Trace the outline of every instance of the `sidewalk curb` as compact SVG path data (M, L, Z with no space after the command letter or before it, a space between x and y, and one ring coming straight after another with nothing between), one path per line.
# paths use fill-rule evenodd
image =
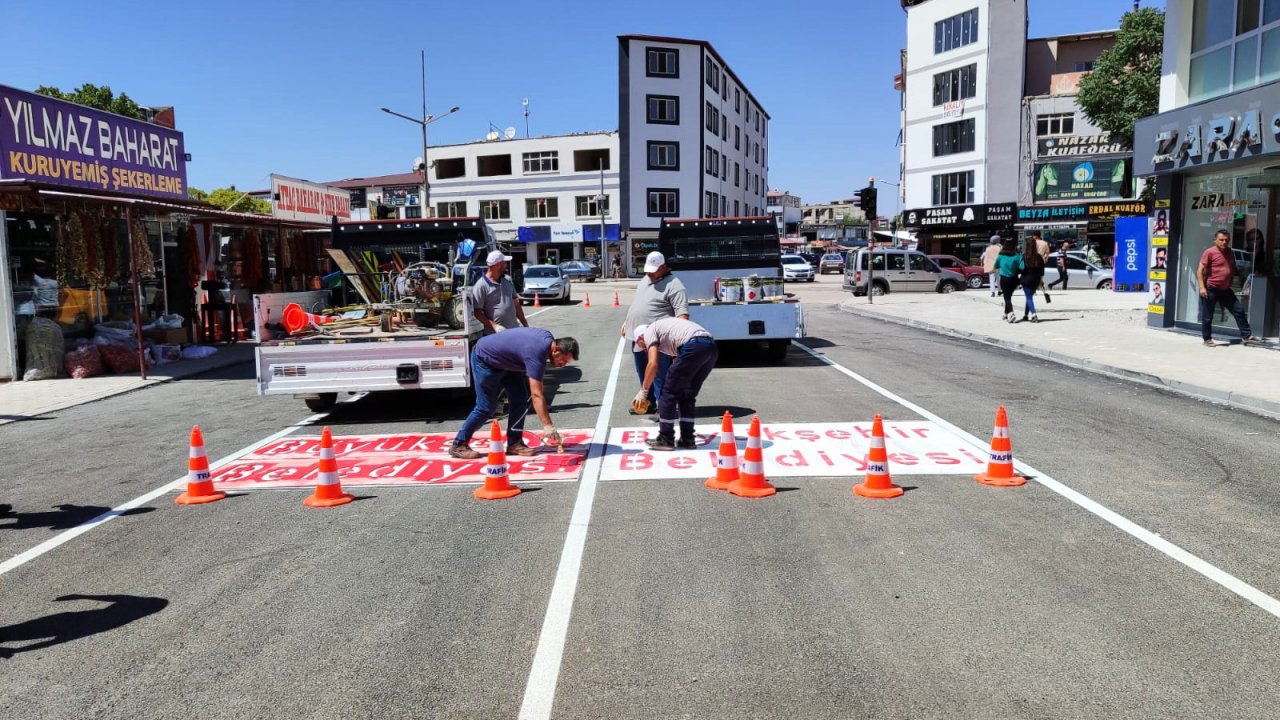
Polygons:
M1026 355L1068 366L1173 392L1206 401L1223 404L1274 419L1280 419L1280 403L1239 393L1201 386L1177 380L1173 380L1097 361L1081 358L973 332L964 331L914 319L892 316L840 303L838 308L843 312L889 323L921 329L931 332L1011 350Z

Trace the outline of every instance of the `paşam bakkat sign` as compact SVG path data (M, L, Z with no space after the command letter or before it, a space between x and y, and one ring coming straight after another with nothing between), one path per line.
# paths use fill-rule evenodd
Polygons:
M21 179L58 186L173 199L187 199L187 183L183 135L176 130L72 103L0 85L0 179Z
M340 220L351 220L351 195L348 190L326 186L280 175L273 174L271 178L273 216L280 219L303 222L328 223L335 216Z

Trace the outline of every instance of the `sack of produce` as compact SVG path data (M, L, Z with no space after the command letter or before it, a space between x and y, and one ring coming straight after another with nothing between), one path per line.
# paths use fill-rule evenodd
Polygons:
M26 370L23 377L24 381L50 379L59 377L61 370L64 351L64 340L62 331L59 325L51 319L38 317L32 319L26 331Z
M102 358L97 346L93 345L87 345L65 354L64 359L64 368L71 377L77 379L83 379L103 374Z

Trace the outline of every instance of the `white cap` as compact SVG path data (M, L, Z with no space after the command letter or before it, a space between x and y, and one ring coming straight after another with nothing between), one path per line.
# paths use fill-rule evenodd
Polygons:
M508 262L512 260L512 257L504 254L500 251L495 250L490 252L487 257L487 266L491 267L501 262Z
M641 324L635 328L634 332L634 336L637 342L641 339L647 329L648 324Z
M655 272L666 263L664 255L661 252L655 251L649 253L646 258L645 264L643 270L646 273Z

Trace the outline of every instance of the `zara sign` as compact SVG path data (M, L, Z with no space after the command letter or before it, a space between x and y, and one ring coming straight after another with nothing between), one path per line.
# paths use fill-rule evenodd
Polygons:
M1142 119L1135 124L1134 143L1134 174L1143 176L1176 172L1233 160L1248 159L1280 152L1280 83L1272 83L1262 87Z

